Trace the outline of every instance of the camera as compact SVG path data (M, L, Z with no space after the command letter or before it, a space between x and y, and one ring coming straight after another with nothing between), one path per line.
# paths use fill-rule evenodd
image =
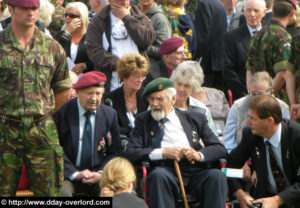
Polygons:
M252 203L252 206L249 208L262 208L262 203L260 202L256 202L258 203Z

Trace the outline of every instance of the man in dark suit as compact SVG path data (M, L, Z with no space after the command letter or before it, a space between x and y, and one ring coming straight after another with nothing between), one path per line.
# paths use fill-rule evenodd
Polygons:
M171 75L173 70L175 70L177 66L185 60L185 55L184 42L182 38L178 37L170 37L172 38L168 38L163 41L160 47L159 52L162 56L162 60L150 66L149 72L143 84L144 86L148 84L151 81L157 78L162 77L169 78Z
M244 14L246 18L246 24L243 25L225 34L224 59L224 81L226 84L227 89L231 90L233 95L233 99L236 100L246 95L248 91L246 85L246 70L247 52L248 44L254 32L261 29L261 21L265 14L266 4L264 0L246 0L245 3Z
M176 110L173 106L176 100L176 91L171 80L164 78L158 78L149 83L142 94L147 97L152 111L147 111L140 114L136 117L133 133L129 141L128 147L126 155L134 164L143 160L149 160L152 168L148 180L148 190L151 207L159 208L163 207L174 208L176 199L180 192L178 182L174 166L174 160L178 161L181 168L184 184L187 189L192 195L198 199L204 208L217 208L224 207L226 201L227 191L227 187L225 175L219 169L210 169L207 167L226 155L226 151L219 140L209 128L204 114L193 112Z
M225 9L222 3L218 0L199 0L198 7L195 13L195 26L197 37L197 49L195 57L199 59L201 65L205 76L204 86L211 87L223 90L223 68L222 70L223 62L223 49L224 51L223 43L225 34L227 30L226 13Z
M64 182L61 190L62 196L71 196L76 192L84 193L90 196L99 196L100 192L100 188L99 183L104 165L113 157L120 154L120 145L119 130L116 111L111 108L104 105L100 105L106 79L105 75L101 72L93 71L82 75L73 87L76 90L77 98L72 99L68 102L58 111L53 116L54 120L56 124L59 136L60 143L64 151Z
M228 158L228 167L241 168L250 156L252 160L252 170L256 170L257 180L252 196L248 195L242 190L242 186L238 180L229 180L229 184L231 189L235 194L242 208L251 206L255 202L259 202L263 203L263 207L300 207L300 163L300 125L295 122L286 120L282 120L282 115L280 106L276 99L270 96L262 95L251 97L248 114L249 117L247 121L248 126L243 131L242 140L236 149L232 150ZM255 198L254 202L250 202Z

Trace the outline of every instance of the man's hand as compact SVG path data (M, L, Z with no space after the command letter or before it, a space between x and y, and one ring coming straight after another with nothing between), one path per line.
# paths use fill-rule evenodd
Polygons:
M243 167L242 166L243 172L243 180L246 181L250 181L251 177L251 171L249 166L247 162L246 161Z
M125 16L130 14L130 7L131 9L130 5L126 6L122 6L118 4L114 3L112 3L111 6L111 10L112 14L120 19L121 19Z
M262 208L277 208L283 204L283 200L277 195L276 195L272 197L258 199L254 201L253 202L253 203L257 202L261 202L263 204Z
M82 26L82 22L80 18L75 18L69 23L71 24L66 25L66 31L70 33L71 34L77 29Z
M72 71L78 75L82 73L86 68L86 64L84 63L79 63L75 65L72 69Z
M182 151L183 156L187 158L189 162L200 161L201 159L200 155L197 151L190 147L186 148L183 148Z
M300 104L292 104L291 109L291 118L294 120L299 120L300 118Z
M245 193L242 189L238 189L235 193L236 197L239 202L241 208L247 208L252 206L253 205L251 201L255 200L249 195Z
M82 182L82 183L89 184L93 184L99 182L100 182L102 175L101 173L97 172L91 172L91 174L86 175L88 176L83 177Z
M170 159L177 160L179 162L182 158L183 157L182 152L182 148L176 147L178 148L164 148L162 152L162 156L167 158Z

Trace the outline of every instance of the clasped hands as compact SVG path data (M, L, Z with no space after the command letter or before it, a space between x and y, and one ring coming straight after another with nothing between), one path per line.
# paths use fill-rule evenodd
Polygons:
M75 179L76 181L80 181L85 184L93 184L99 182L101 179L102 174L98 172L93 172L87 169L80 171L78 175L77 175Z
M186 148L175 147L177 148L164 148L162 152L162 156L166 158L175 160L179 162L183 157L187 158L188 161L192 163L195 161L200 161L201 159L200 154L194 149L190 147Z

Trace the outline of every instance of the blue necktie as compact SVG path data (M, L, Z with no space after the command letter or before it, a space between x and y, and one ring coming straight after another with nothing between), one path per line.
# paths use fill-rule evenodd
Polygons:
M92 151L93 153L92 147L93 143L92 142L92 126L91 122L90 117L92 114L96 114L93 112L85 112L84 117L85 115L86 119L83 133L81 158L80 169L82 170L86 169L90 169L92 166Z
M153 148L160 148L161 146L161 142L163 138L164 134L164 125L167 120L168 122L168 119L166 118L164 118L160 120L159 123L159 128L154 137L152 145Z

